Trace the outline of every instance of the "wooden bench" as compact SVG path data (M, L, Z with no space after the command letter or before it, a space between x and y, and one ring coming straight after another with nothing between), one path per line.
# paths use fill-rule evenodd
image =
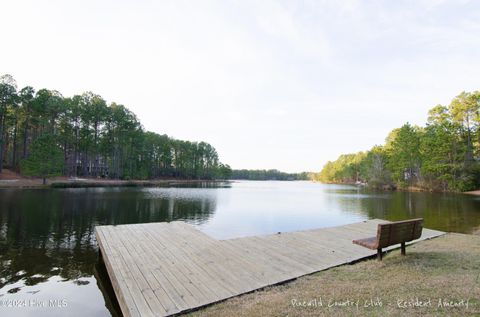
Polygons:
M379 224L378 223L377 232L377 236L363 239L353 240L354 243L373 250L377 249L377 256L378 260L382 260L382 248L401 243L401 254L405 256L405 243L417 239L421 236L423 225L423 218Z

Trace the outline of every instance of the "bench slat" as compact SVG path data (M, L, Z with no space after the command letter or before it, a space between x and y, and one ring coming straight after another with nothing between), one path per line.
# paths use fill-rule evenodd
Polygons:
M379 224L378 226L377 235L378 247L383 248L392 245L410 241L420 238L423 226L423 219L412 219L414 220L403 221L384 224Z
M405 255L405 243L413 240L420 239L423 227L423 218L414 219L380 224L377 227L377 236L363 239L353 240L353 243L363 246L370 249L377 249L379 261L382 257L382 248L397 244L401 244L402 250L402 255Z

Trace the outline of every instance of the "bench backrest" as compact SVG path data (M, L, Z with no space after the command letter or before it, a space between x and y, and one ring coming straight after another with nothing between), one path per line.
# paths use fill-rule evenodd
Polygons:
M422 218L415 219L395 222L383 224L378 225L377 233L378 247L381 248L386 247L392 245L410 241L420 238L422 232L423 222Z

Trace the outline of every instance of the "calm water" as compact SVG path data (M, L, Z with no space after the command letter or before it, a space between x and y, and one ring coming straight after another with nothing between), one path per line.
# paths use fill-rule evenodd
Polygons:
M380 218L394 220L417 217L425 217L425 226L434 229L467 233L480 227L480 197L452 194L369 192L353 186L325 185L306 182L235 182L230 187L216 188L205 186L201 188L134 188L29 190L0 190L0 316L106 316L115 315L117 309L105 271L98 258L98 250L94 235L94 226L104 224L118 224L180 220L191 224L206 233L220 239L341 225L371 218ZM30 307L1 307L12 304L10 300L20 300L20 304Z

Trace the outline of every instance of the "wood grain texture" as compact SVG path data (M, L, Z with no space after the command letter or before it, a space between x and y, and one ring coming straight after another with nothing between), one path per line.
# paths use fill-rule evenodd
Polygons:
M137 224L112 226L99 226L95 228L97 240L115 293L124 316L167 316L197 308L238 295L319 271L374 255L376 252L351 243L353 239L366 238L375 234L379 223L387 223L388 221L374 219L363 222L336 227L223 240L217 240L182 222ZM431 238L445 234L439 231L424 229L421 238L410 243ZM385 248L386 252L401 245Z

